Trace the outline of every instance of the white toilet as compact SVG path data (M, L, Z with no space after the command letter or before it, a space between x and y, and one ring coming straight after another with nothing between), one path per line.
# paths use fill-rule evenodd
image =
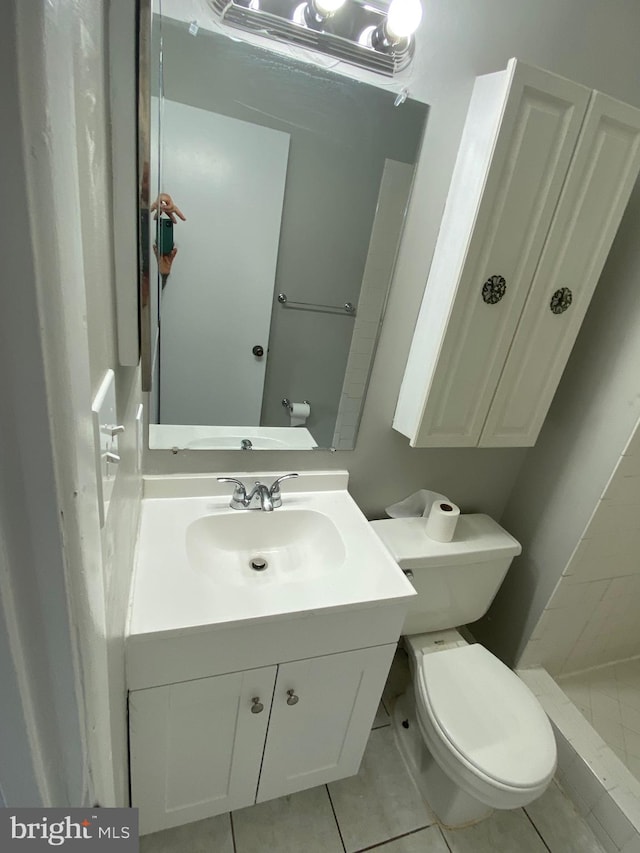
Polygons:
M418 785L439 821L447 827L458 827L484 819L495 809L520 808L542 795L556 771L556 744L549 720L532 692L510 669L479 644L468 644L454 628L478 620L488 609L514 557L521 552L520 544L487 515L471 514L460 517L452 543L437 542L426 536L424 518L403 518L372 522L372 526L419 593L412 601L403 629L412 673L412 689L398 698L392 715L400 749Z

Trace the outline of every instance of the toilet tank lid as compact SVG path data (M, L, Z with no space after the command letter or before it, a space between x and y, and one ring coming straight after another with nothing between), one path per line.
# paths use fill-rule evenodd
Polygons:
M372 527L402 569L417 568L426 563L435 565L480 563L500 558L513 558L522 552L521 544L486 514L466 514L459 517L453 541L446 543L435 541L426 535L426 518L406 518L388 519L370 522Z

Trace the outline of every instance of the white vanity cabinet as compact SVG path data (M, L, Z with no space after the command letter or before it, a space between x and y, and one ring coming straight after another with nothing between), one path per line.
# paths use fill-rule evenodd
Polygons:
M126 679L129 696L131 801L139 810L140 830L145 834L248 806L357 773L414 589L346 490L347 473L308 472L284 486L292 489L275 512L229 510L229 484L204 475L149 480L143 504L125 649ZM259 573L244 571L253 555L268 555L269 568ZM274 482L273 474L258 472L247 475L248 481ZM189 543L205 529L207 537L198 553Z
M129 695L130 762L132 805L139 808L140 832L146 833L204 818L247 805L254 802L277 667L273 666L133 691ZM253 713L259 706L254 699L264 706L261 713Z
M393 428L409 437L411 446L529 446L534 445L583 319L640 168L640 110L545 71L511 60L505 71L477 78L394 418Z
M357 773L397 644L381 646L284 664L279 666L257 797L259 802L325 783ZM294 704L289 704L296 698L300 700Z
M396 647L396 643L132 691L129 702L132 805L139 808L141 834L145 834L236 809L357 773L372 723Z

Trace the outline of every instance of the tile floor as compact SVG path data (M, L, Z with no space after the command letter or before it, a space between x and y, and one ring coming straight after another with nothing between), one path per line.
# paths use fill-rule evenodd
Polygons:
M636 777L640 779L640 658L596 668L574 675L564 677L557 680L563 690L600 735Z
M356 853L373 850L383 853L549 853L603 853L591 830L555 782L538 801L523 809L496 813L488 820L464 830L448 830L438 827L407 772L395 744L388 713L381 703L359 774L353 777L206 820L142 837L140 853ZM391 682L385 692L387 697L395 691Z

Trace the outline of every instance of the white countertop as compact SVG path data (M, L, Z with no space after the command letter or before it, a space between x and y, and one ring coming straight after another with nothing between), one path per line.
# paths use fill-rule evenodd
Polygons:
M213 476L177 477L173 488L171 478L151 478L146 493L154 496L143 499L140 528L132 587L128 635L133 638L190 632L205 628L220 628L315 613L368 607L409 598L416 593L344 487L335 487L346 483L346 475L337 476L335 472L310 472L282 484L283 506L266 515L305 510L326 516L339 531L344 547L343 560L325 573L292 582L268 582L259 574L243 584L219 583L214 576L195 569L188 555L186 531L192 523L204 517L247 514L264 511L233 510L228 507L232 486L218 484ZM248 481L253 477L269 484L276 474L235 475ZM186 496L191 482L195 496ZM218 574L227 569L224 565L215 569Z

